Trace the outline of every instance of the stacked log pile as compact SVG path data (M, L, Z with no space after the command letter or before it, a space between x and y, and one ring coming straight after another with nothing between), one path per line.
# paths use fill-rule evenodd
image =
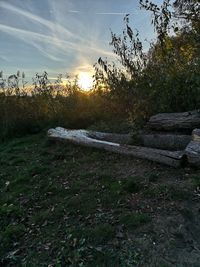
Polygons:
M151 117L144 131L139 132L137 136L137 142L139 139L139 146L134 144L134 140L131 134L119 134L105 133L82 130L69 130L59 127L55 129L50 129L48 132L48 139L71 142L76 144L98 148L126 155L131 155L139 158L146 159L175 167L179 167L187 162L191 165L199 167L200 165L200 111L190 111L192 112L176 113L168 113L158 114Z

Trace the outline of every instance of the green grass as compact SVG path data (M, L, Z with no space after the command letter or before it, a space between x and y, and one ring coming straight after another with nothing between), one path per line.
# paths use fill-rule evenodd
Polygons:
M142 183L141 182L142 178L141 180L141 177L129 177L124 181L123 185L123 189L127 192L132 193L136 193L140 192L143 187Z
M125 225L128 229L132 229L132 230L146 223L150 222L150 218L149 216L145 214L135 213L131 213L123 215L122 215L120 219L120 222Z
M191 178L193 178L193 183L195 187L200 187L200 175L195 175Z
M1 242L0 246L1 260L2 264L9 266L47 266L47 262L56 266L95 266L118 266L121 256L118 250L121 245L117 240L117 230L119 222L119 217L124 213L120 202L126 203L127 191L133 191L128 189L129 183L122 184L119 178L115 176L112 166L112 157L104 163L105 154L96 150L76 147L71 145L62 145L49 143L43 135L39 134L21 139L15 139L0 145L1 178L0 219ZM108 158L113 155L108 153Z
M137 249L134 238L130 239L131 235L139 233L146 226L151 228L152 216L145 208L145 204L136 207L134 198L142 196L148 200L150 196L156 197L156 194L168 194L169 190L164 187L158 187L154 190L154 183L159 180L159 174L152 171L150 175L126 175L127 170L116 172L116 166L123 161L125 165L127 160L134 164L131 160L113 154L88 148L83 148L68 144L66 145L48 142L44 133L11 140L5 143L0 144L0 259L0 265L5 266L28 267L53 266L118 267L136 266L142 258L141 251ZM170 196L174 200L185 199L185 192L174 190Z

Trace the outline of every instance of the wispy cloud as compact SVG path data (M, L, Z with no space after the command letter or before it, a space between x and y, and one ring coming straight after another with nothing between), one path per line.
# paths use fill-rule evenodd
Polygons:
M5 1L0 1L0 8L1 8L7 11L7 17L10 19L1 20L0 27L0 31L17 39L31 46L39 52L39 54L45 57L52 62L60 62L72 65L76 62L76 66L72 67L73 72L88 70L90 73L92 70L92 66L94 62L98 57L103 56L110 58L115 58L114 54L109 49L102 45L101 41L97 32L99 30L92 26L90 31L79 18L83 13L83 11L76 10L73 6L65 10L61 8L65 6L64 1L58 6L57 1L49 0L47 2L49 11L51 11L51 16L39 16L40 12L31 12L31 8L28 10L17 6L18 1L16 1L16 6ZM125 15L125 13L111 13L113 12L97 13L92 14L103 15ZM3 57L0 54L0 58L5 61L9 61L9 54ZM66 12L77 14L82 14L79 16L66 16ZM68 61L68 58L72 58L73 56L72 63Z
M81 38L78 34L72 32L65 27L62 26L55 21L53 22L40 17L27 11L14 6L10 4L4 2L0 2L0 7L7 9L14 13L18 15L21 15L27 18L27 20L31 21L32 22L36 22L41 25L45 26L51 30L52 30L53 36L49 36L45 34L41 34L36 32L23 30L24 29L20 29L13 27L1 24L1 29L8 33L9 33L10 30L12 34L14 34L13 30L19 33L31 36L35 39L40 39L40 41L49 42L53 41L55 46L62 48L59 44L60 43L66 45L67 45L67 49L80 49L80 44L81 43L77 44L77 39L84 41L85 45L84 45L82 50L86 49L84 48L89 48L94 51L103 53L104 55L111 56L111 53L103 50L98 47L88 45L88 42L86 36L85 39ZM80 12L75 10L70 10L70 12L76 13ZM75 39L74 42L68 41L67 40L67 39L71 39L71 40ZM58 39L57 35L62 36L62 39ZM77 28L81 25L77 25L76 28ZM55 36L55 32L57 33Z
M24 16L25 17L29 20L33 21L45 26L51 30L53 31L55 30L61 33L65 36L70 37L74 37L74 33L73 33L62 26L50 21L40 17L25 10L19 8L15 6L8 3L2 2L0 2L0 7L1 7L10 11L18 15Z
M0 60L7 62L11 62L10 61L6 56L2 55L0 55Z
M59 46L59 41L56 40L56 39L46 35L25 30L1 24L0 25L0 31L1 31L15 37L16 38L21 40L31 45L40 51L42 55L43 55L52 60L58 61L62 61L60 59L54 56L50 53L49 54L48 49L44 49L46 48L40 44L47 44L45 45L51 46L51 45L53 42L55 46Z
M130 12L122 12L124 13L120 12L99 12L98 14L98 12L94 14L99 15L111 15L124 16Z
M130 12L94 12L94 14L99 15L114 15L123 16L129 13ZM72 13L80 13L85 14L83 13L87 14L87 12L83 12L76 10L70 10L67 12Z
M80 13L80 11L74 10L70 10L67 12L74 13Z
M81 45L81 46L77 43L57 38L56 36L51 36L43 34L25 30L14 27L8 26L9 25L0 24L0 29L1 31L13 36L33 46L37 49L45 56L52 60L59 61L63 61L63 58L59 58L53 55L55 53L60 54L58 53L63 53L64 55L71 50L73 50L77 52L83 52L85 53L87 51L91 53L92 51L97 53L102 54L105 56L113 56L113 53L91 45ZM47 46L42 46L42 44L44 44ZM56 52L55 48L57 48Z

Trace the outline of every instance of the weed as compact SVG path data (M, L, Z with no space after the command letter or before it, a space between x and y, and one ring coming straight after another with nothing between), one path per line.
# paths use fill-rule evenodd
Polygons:
M141 182L141 178L139 177L129 177L125 179L123 185L123 189L128 192L131 193L137 193L142 190L143 186Z
M18 241L19 237L23 235L26 229L24 225L22 224L9 224L5 229L2 234L2 238L5 243L13 241Z
M107 241L112 241L112 240L115 236L115 229L112 225L108 224L100 224L102 225L97 225L91 228L86 230L86 236L88 236L89 240L96 244L103 244L109 242Z
M160 176L156 173L151 173L148 177L148 181L151 182L156 182L157 181L159 177L157 176Z
M193 183L195 187L200 187L200 175L196 175L192 177Z
M150 217L148 215L140 213L127 213L129 214L125 214L120 217L120 222L125 225L128 229L134 229L146 223L150 222Z

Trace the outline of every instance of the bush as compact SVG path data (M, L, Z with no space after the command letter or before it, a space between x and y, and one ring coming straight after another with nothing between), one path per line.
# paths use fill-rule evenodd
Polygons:
M116 130L116 132L119 125L126 121L126 117L121 113L116 103L111 101L107 96L101 93L93 91L89 92L85 92L80 90L77 85L71 83L64 86L59 84L59 92L57 85L46 84L31 88L27 87L16 87L15 83L12 88L7 87L1 90L0 97L0 136L1 140L10 137L33 133L37 132L50 127L55 127L59 126L69 128L88 128L89 126L101 130L98 126L100 121L102 125L107 125L107 131ZM116 121L115 128L111 127L115 124L110 123L111 120Z

